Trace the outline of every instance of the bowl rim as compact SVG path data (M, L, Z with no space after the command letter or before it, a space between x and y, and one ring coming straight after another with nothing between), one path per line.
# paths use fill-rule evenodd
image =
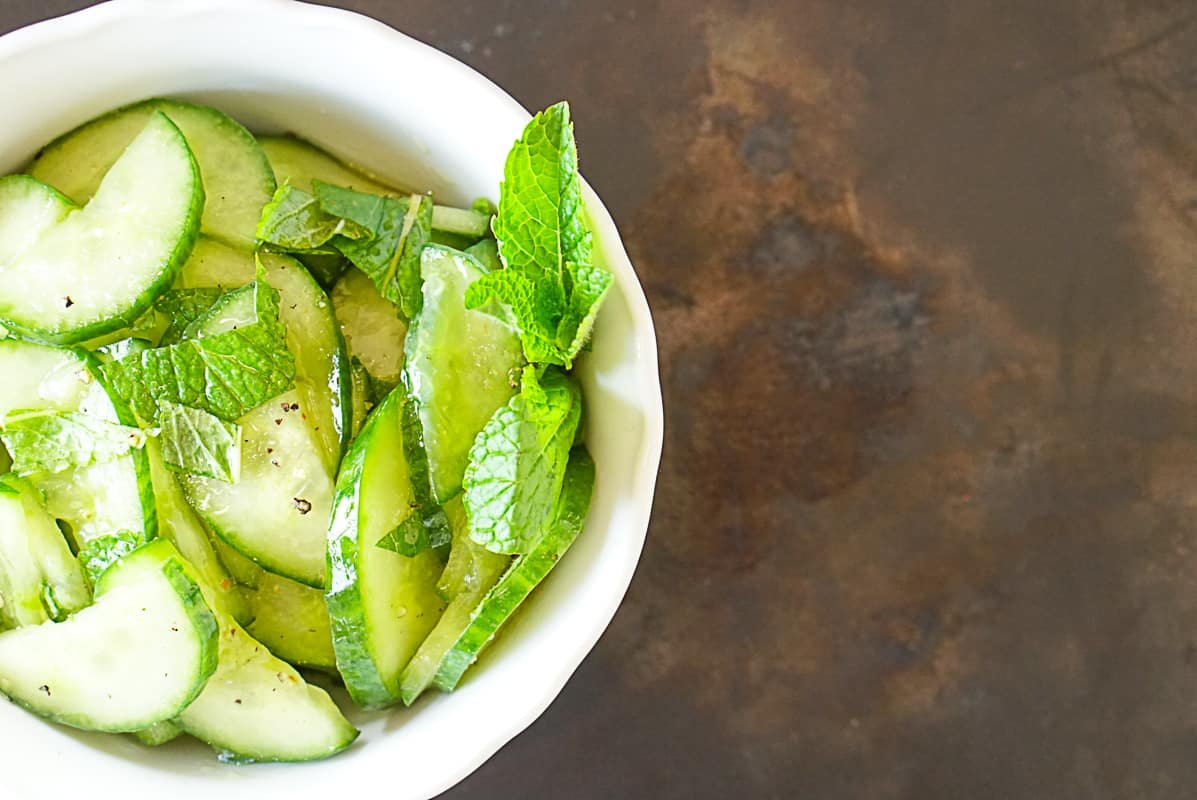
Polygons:
M664 440L664 413L655 330L647 299L612 216L589 184L583 181L584 202L595 238L604 251L606 264L614 273L626 301L636 353L635 387L643 403L643 432L633 480L634 530L621 529L621 533L634 536L635 547L611 581L612 590L603 596L604 604L577 624L585 627L584 646L561 657L539 694L521 705L523 712L490 726L491 735L467 757L454 758L456 768L424 784L428 798L437 795L469 776L540 717L561 691L609 626L625 596L639 562L647 534ZM328 25L365 37L380 47L406 48L435 63L438 71L450 70L527 121L532 115L497 84L454 57L380 21L356 11L289 0L205 0L201 4L181 0L112 0L26 26L0 36L0 70L8 59L43 46L60 45L137 15L177 19L196 14L204 15L271 8L311 24Z

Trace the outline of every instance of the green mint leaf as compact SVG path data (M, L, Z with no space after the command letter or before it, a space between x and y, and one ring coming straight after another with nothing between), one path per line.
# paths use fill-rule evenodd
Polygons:
M563 353L567 369L572 368L573 361L587 344L601 306L613 283L613 277L611 273L603 269L589 265L576 265L570 262L568 266L572 279L572 290L568 306L558 330L558 345Z
M316 196L288 184L278 187L272 199L264 208L257 227L256 237L260 242L286 251L308 253L324 249L334 237L341 236L351 239L363 238L371 234L350 219L335 215L323 209Z
M414 557L425 550L440 547L450 543L452 535L448 520L443 511L438 510L428 518L415 512L375 544L379 547L406 557Z
M136 414L148 424L157 420L161 401L200 409L227 421L232 421L292 387L295 376L295 360L285 344L286 331L278 316L279 294L262 279L225 295L188 329L195 336L164 348L145 351L102 366L101 371L116 391L129 402Z
M191 408L167 401L160 403L159 422L163 461L173 471L234 483L239 479L241 459L241 426L233 422L228 422L200 409Z
M145 435L138 429L109 422L86 414L40 410L17 410L7 415L0 426L0 437L13 459L11 471L20 476L36 473L59 473L75 467L84 467L113 460L145 445Z
M520 332L525 356L532 363L565 363L557 343L560 309L565 302L557 286L547 281L538 281L522 273L509 269L486 273L469 286L465 295L465 304L468 309L485 309L498 317L509 321L493 304L508 308Z
M355 266L369 276L382 296L393 302L407 319L413 318L422 305L420 270L420 254L431 238L433 205L431 198L421 195L413 195L409 198L382 197L358 192L315 181L313 185L316 196L325 212L350 220L364 229L369 235L355 240L342 237L332 239L332 244Z
M570 453L581 417L581 391L564 372L551 368L540 377L535 367L525 367L520 393L496 412L475 441L464 480L464 502L470 523L470 533L472 540L495 553L514 554L529 552L544 533L554 514Z
M173 290L166 292L155 301L154 309L166 319L168 326L162 336L160 344L166 346L176 343L187 337L187 331L196 321L208 312L223 294L220 289L210 288L194 288Z
M566 290L565 262L589 263L591 259L591 235L584 219L575 139L568 104L563 102L547 108L533 119L508 155L494 230L507 267L541 280L549 280Z
M593 238L585 219L574 135L567 103L560 103L535 116L511 151L506 163L498 213L493 225L499 252L507 268L495 271L478 280L467 294L467 306L478 309L494 302L508 306L522 337L528 361L572 367L573 360L584 347L612 279L609 273L593 265Z
M91 585L95 585L101 576L110 566L146 543L145 538L131 531L122 530L112 534L107 534L89 540L79 549L78 558Z

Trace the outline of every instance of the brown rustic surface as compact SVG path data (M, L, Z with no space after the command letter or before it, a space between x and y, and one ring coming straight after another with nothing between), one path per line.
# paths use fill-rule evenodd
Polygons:
M573 100L585 171L619 221L655 311L669 427L653 526L639 574L612 628L547 715L447 798L870 799L1184 798L1197 796L1197 220L1197 3L1172 0L528 0L347 1L476 66L529 106ZM88 4L55 0L0 0L0 30Z

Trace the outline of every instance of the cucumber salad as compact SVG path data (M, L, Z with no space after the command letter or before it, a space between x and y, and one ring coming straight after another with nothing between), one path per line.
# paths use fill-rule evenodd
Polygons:
M582 439L583 397L571 369L584 350L613 276L596 264L583 206L572 123L564 102L536 115L509 153L497 208L485 199L461 209L380 182L296 137L257 137L216 108L157 98L113 111L53 141L22 174L0 178L0 616L0 693L37 716L85 730L132 734L151 747L188 734L210 745L224 762L305 761L334 756L359 736L325 688L338 684L364 710L412 703L427 690L450 691L582 532L596 473Z

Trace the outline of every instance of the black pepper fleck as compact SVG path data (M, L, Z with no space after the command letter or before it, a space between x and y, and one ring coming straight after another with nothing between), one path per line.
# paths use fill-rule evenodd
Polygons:
M303 498L293 498L294 505L301 515L306 515L312 510L312 506L311 502Z

